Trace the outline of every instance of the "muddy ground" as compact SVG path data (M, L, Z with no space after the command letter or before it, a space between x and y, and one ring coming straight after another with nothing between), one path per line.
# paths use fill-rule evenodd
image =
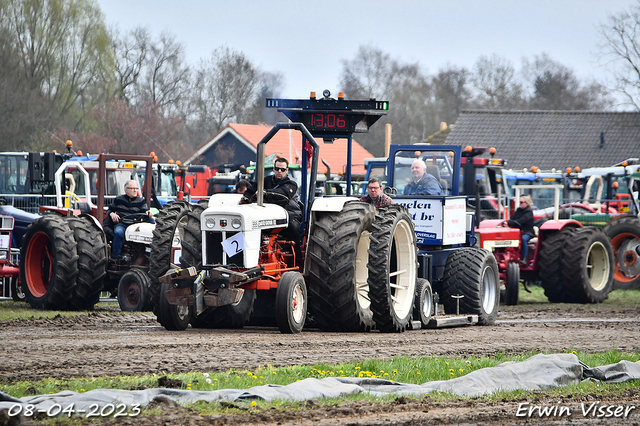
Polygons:
M570 349L578 351L601 352L612 349L626 352L640 350L639 310L620 310L602 305L568 305L533 304L501 308L497 323L492 326L410 331L402 334L360 333L327 333L308 329L298 335L282 335L274 328L248 327L242 330L214 330L188 329L183 332L169 332L159 326L151 314L122 314L100 306L88 316L0 322L0 355L0 377L4 381L35 380L47 377L64 378L97 375L135 375L149 373L203 371L224 371L230 369L251 369L269 364L279 366L296 364L335 363L379 357L388 358L400 355L441 356L490 356L500 351L511 354L546 351L565 352ZM580 406L584 401L569 397L559 403L568 406L573 415L540 419L516 417L518 402L493 403L462 400L436 404L429 399L418 401L401 398L390 404L347 403L332 407L318 408L315 401L309 402L309 410L295 414L256 409L244 415L203 417L183 408L164 405L163 415L152 419L130 418L112 424L243 424L247 423L291 425L298 424L382 425L397 424L509 424L526 420L550 424L556 421L585 424L606 420L582 415ZM637 407L628 418L615 420L616 424L640 424L640 389L635 389L607 397L602 403ZM541 392L539 401L524 401L532 404L557 405L559 401L547 399Z

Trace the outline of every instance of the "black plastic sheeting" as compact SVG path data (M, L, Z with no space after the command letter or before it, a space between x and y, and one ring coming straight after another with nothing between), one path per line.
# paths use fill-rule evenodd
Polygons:
M592 368L584 364L573 354L539 354L520 362L506 362L494 367L481 369L451 380L428 382L421 385L408 384L379 379L345 377L339 378L307 379L284 386L278 385L259 386L244 390L233 389L210 391L196 391L159 388L135 391L107 389L98 389L81 393L65 391L54 394L31 396L18 399L0 391L0 411L7 410L14 414L20 410L19 404L41 413L53 412L73 405L74 414L86 415L109 406L126 406L128 411L134 405L144 407L153 401L170 399L183 404L199 401L212 402L216 401L277 400L303 401L308 399L331 398L364 393L380 396L394 394L421 396L434 391L445 392L464 397L476 397L501 391L526 390L544 390L574 384L586 380L618 383L640 378L640 362L622 361L616 364Z

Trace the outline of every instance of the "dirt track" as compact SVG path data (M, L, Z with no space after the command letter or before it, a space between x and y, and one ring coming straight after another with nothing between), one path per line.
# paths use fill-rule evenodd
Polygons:
M231 368L250 369L268 364L276 366L325 362L332 363L376 357L388 358L399 355L441 356L492 355L499 351L516 354L543 351L565 351L570 348L579 351L601 352L611 349L626 351L640 350L640 323L637 310L618 311L602 306L575 306L562 310L556 305L537 304L502 308L495 326L412 331L401 334L383 334L376 332L358 334L328 333L310 330L294 336L281 334L274 328L247 328L243 330L203 330L189 329L183 332L168 332L158 325L153 316L146 314L123 314L99 309L88 316L6 322L0 323L1 349L0 377L5 381L32 380L48 377L65 378L96 375L131 375L148 373L202 371L223 371ZM516 404L478 404L467 401L439 404L401 401L396 404L375 407L338 407L333 414L318 409L307 412L307 420L320 424L421 424L424 419L446 424L477 423L507 424L515 421ZM263 418L254 414L223 421L293 424L302 419L273 413ZM628 421L640 422L640 392L632 393L620 397L619 404L632 404L639 407ZM174 409L165 421L176 422L175 416L185 416L187 411ZM204 424L215 419L194 416L194 424ZM374 416L362 415L362 410L377 412ZM386 418L385 411L395 413Z

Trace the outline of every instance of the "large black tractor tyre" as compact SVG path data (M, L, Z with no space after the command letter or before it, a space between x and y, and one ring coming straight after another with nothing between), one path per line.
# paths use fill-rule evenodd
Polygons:
M200 217L206 206L198 205L188 205L190 210L183 216L181 212L180 216L172 214L173 219L172 226L179 224L182 230L181 245L182 252L180 260L182 267L194 266L199 270L202 263L201 253L202 243L202 239L200 227ZM180 306L170 305L164 295L165 291L172 289L174 285L160 283L152 278L151 293L152 300L155 296L159 302L154 304L154 312L159 323L169 330L184 330L191 321L195 318L192 306ZM166 235L172 231L167 231L169 221L166 222L164 234ZM158 224L156 224L156 231L158 228ZM210 311L205 311L205 314Z
M433 291L430 283L427 279L419 278L416 281L416 292L414 310L414 320L419 320L423 328L427 327L430 320L433 315L434 309Z
M518 305L519 300L520 278L520 268L518 264L511 261L508 265L506 273L506 282L505 301L506 305Z
M373 318L377 328L382 332L404 332L412 320L418 267L416 238L413 222L410 214L404 206L392 205L378 211L372 227L369 250L368 275L369 294Z
M301 332L305 324L307 309L307 291L304 277L298 271L287 271L282 276L279 281L275 297L275 315L277 324L280 331L285 334L296 334Z
M488 250L476 248L454 250L449 256L446 263L443 278L443 293L441 299L447 314L455 314L457 305L456 296L464 296L459 299L459 314L478 314L478 325L491 325L495 323L499 307L499 271L495 257Z
M162 276L170 269L174 259L171 258L174 239L177 230L182 241L184 237L183 229L187 221L187 216L192 210L192 205L183 201L175 201L165 205L163 209L159 211L156 217L156 225L153 233L153 237L149 262L149 276L151 279L150 295L151 305L155 307L157 305L160 295L160 284L157 279Z
M71 309L84 310L93 309L94 305L99 302L100 293L103 289L106 267L108 261L106 237L100 226L91 217L71 217L67 219L68 226L73 230L78 258L78 274L76 278L76 284L70 304Z
M367 265L368 261L369 236L375 216L375 208L369 204L356 201L346 203L340 212L331 212L317 213L308 239L306 263L308 272L307 287L309 298L309 312L318 328L327 331L367 331L374 326L373 314L370 308Z
M151 281L149 276L145 271L138 269L131 269L122 276L119 282L117 300L122 311L127 312L146 311L151 308L150 298L149 294Z
M545 294L549 301L553 303L569 303L575 301L574 294L566 287L562 271L562 259L565 252L563 249L567 241L571 239L576 228L572 227L568 227L561 230L562 231L547 234L541 244L539 259L539 272L538 276Z
M611 239L611 243L614 251L615 265L613 289L619 289L630 290L640 288L640 254L635 250L640 244L640 220L634 216L626 216L610 222L604 229L605 234Z
M78 258L75 239L72 231L63 217L56 215L46 215L35 220L28 228L24 236L20 256L20 266L22 287L25 294L25 298L31 307L38 309L66 309L72 297L78 272L77 265Z
M582 303L601 303L606 299L612 288L615 267L614 262L614 252L609 239L602 229L595 227L585 227L576 229L571 239L564 246L563 261L563 275L567 289L572 292L577 302Z

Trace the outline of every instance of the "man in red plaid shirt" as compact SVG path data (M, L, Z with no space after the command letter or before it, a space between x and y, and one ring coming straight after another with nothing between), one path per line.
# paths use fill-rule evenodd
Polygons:
M382 192L382 184L380 179L375 177L371 177L368 182L368 194L360 198L360 201L372 204L378 209L393 204L393 200L387 195Z

